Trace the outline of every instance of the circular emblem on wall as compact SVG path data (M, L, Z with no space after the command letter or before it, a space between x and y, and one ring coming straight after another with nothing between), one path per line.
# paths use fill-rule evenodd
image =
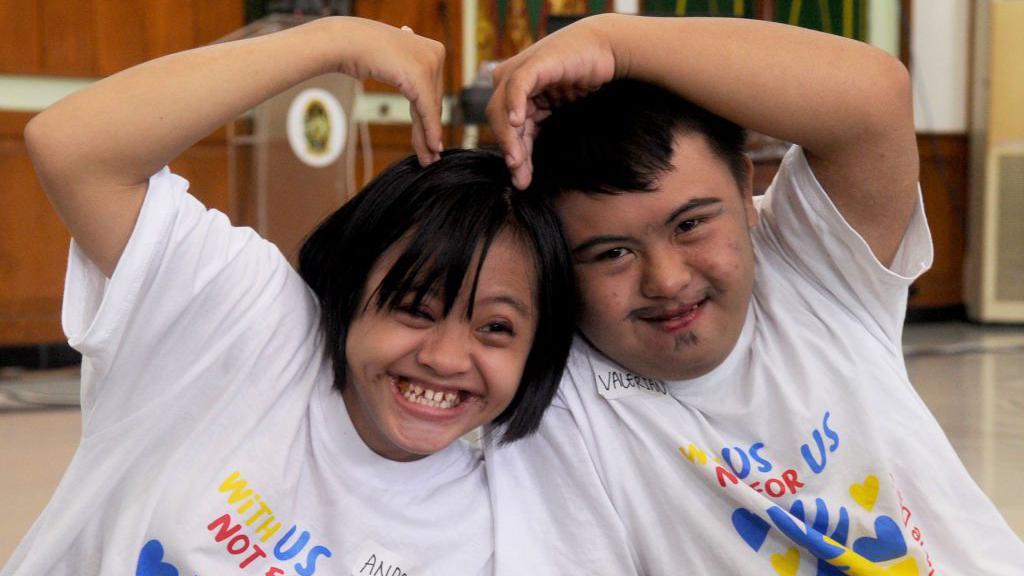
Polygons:
M347 132L347 119L344 111L338 100L328 91L318 88L311 88L301 92L289 106L287 122L287 133L290 146L297 157L307 165L315 167L324 167L334 162L344 149Z

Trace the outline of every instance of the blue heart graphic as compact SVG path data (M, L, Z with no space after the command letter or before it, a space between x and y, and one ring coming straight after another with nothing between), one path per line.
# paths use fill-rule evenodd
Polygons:
M853 551L873 562L881 562L901 557L907 553L906 543L897 523L891 518L887 516L880 516L875 521L875 527L876 537L861 537L854 542Z
M143 547L140 553L136 570L136 576L179 576L179 572L173 565L163 562L164 549L162 545L159 541L154 539L147 542Z
M755 551L759 551L765 540L770 529L768 522L756 515L743 508L737 508L732 515L732 523L735 529L747 544Z

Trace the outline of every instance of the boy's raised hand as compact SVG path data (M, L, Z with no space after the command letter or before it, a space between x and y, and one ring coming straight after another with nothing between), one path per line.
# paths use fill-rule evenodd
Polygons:
M373 79L396 87L409 102L412 121L412 144L421 165L426 165L438 159L442 150L441 106L443 90L443 68L445 60L445 48L440 42L415 34L410 27L397 28L383 23L367 20L353 19L349 22L355 25L354 38L346 43L352 50L349 57L341 58L336 71L361 79Z
M494 92L487 109L489 122L504 153L516 187L524 189L529 185L532 173L531 152L538 123L547 116L552 108L593 91L622 73L626 68L624 58L615 54L612 46L597 24L602 17L596 16L582 20L546 37L514 57L500 64L494 71Z

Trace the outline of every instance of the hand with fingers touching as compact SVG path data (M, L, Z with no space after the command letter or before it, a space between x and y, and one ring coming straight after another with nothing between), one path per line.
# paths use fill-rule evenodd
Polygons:
M357 34L361 33L365 38L350 44L356 52L353 58L345 59L339 64L337 71L360 79L373 79L396 87L410 103L410 113L412 121L412 144L421 165L426 165L439 159L442 149L441 106L443 91L443 70L445 59L445 47L439 42L417 35L408 25L398 28L375 21L353 19Z
M580 21L546 37L522 52L499 65L494 72L494 92L487 110L489 122L504 153L516 186L522 190L530 184L532 170L531 156L533 140L539 123L550 114L552 108L585 95L616 77L623 75L626 68L624 58L616 54L608 37L607 18L595 16Z

